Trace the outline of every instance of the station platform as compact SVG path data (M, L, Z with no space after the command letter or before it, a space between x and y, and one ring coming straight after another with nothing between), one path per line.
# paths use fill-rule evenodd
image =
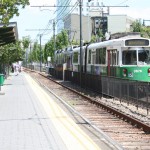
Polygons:
M12 74L5 80L4 84L1 88L1 92L0 99L0 150L101 150L100 146L95 143L90 136L87 135L65 112L42 87L31 78L28 74L22 72L18 75Z

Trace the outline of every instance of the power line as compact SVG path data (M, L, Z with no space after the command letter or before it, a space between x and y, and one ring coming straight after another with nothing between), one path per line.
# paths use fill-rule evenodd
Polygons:
M74 11L74 10L78 5L77 1L74 5L74 7L65 14L62 18L62 20ZM60 19L61 15L60 17L59 15L59 21ZM58 20L58 19L57 18L57 20Z
M29 6L32 7L73 7L73 5L68 5L66 6L67 5L57 6L56 5L52 6L46 5L48 6L40 5L38 6Z
M48 6L30 6L33 7L74 7L74 5L62 6L54 6L56 5L52 6L50 6L46 5ZM112 6L108 5L110 6L102 5L104 6L90 6L93 7L130 7L128 5L122 6Z
M60 9L57 8L56 12L57 10L57 16L59 16L59 18L56 17L58 21L60 17L61 18L62 15L63 17L65 10L66 12L67 7L62 7L64 8L58 8ZM70 1L69 0L65 2L66 3L62 5L66 6L70 4Z

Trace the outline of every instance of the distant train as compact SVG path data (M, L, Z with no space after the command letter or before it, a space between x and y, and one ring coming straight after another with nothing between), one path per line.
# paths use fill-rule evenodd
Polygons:
M74 46L66 48L67 49L59 50L55 51L55 59L54 57L55 65L55 69L59 71L60 71L65 67L66 70L77 71L75 72L80 72L80 69L85 73L89 74L102 75L113 76L125 79L136 80L150 82L150 40L145 38L124 38L120 39L117 39L105 41L103 42L93 43L82 47L82 57L80 57L80 47L78 46ZM81 61L82 65L80 68L80 61Z

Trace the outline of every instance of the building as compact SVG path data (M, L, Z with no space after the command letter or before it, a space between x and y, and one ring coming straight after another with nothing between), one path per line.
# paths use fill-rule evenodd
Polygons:
M57 29L57 33L59 33L63 28L64 30L64 18L66 21L67 16L70 14L78 14L79 16L80 12L79 5L79 1L75 0L57 0L57 6L61 6L62 7L57 7L56 13L57 13L56 21L57 25L56 23ZM82 11L82 15L87 16L89 15L90 10L96 10L100 12L101 12L100 1L101 0L93 0L90 2L87 1L89 0L84 0L83 3Z
M131 26L134 20L134 19L126 15L104 15L103 17L101 16L94 16L94 14L91 18L91 16L82 16L82 33L83 41L88 41L88 43L91 39L92 34L93 35L97 35L98 37L98 32L101 31L104 36L107 33L112 34L120 32L130 32L132 27L133 26ZM80 27L79 18L80 18L78 14L69 14L64 21L64 28L68 31L68 35L71 43L72 40L80 42Z
M71 41L75 41L79 42L80 41L79 37L80 39L80 18L78 14L70 14L66 17L68 18L64 20L64 30L65 28L68 32L68 35L71 43ZM92 27L92 22L91 22L89 17L87 16L82 16L82 32L83 34L82 35L84 43L86 41L90 41L91 37L92 30L91 25Z
M130 32L132 27L132 25L131 27L132 23L136 20L126 15L109 15L108 14L107 19L108 29L107 27L108 32L110 32L112 34L119 32Z
M93 0L89 2L87 1L89 0L85 0L83 1L82 14L82 33L83 41L90 41L93 34L99 37L101 34L105 35L106 33L113 34L119 32L127 32L131 31L131 26L134 20L134 19L126 15L110 15L109 12L109 7L102 7L103 3L98 2L101 0ZM80 35L80 19L79 21L80 16L79 1L75 0L57 0L57 5L60 6L64 6L62 7L58 7L57 12L57 33L59 33L62 29L66 29L68 31L68 35L70 40L70 42L74 40L75 41L79 41Z

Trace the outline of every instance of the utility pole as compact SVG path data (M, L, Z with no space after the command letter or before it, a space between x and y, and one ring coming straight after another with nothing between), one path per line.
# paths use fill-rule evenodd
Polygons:
M39 35L40 39L40 73L42 70L41 71L42 64L42 51L41 42L42 34Z
M150 21L150 20L143 20L143 26L145 26L145 22L148 21Z
M39 34L40 40L40 73L42 71L41 66L42 68L42 48L41 43L42 35L44 34ZM45 29L26 29L26 31L43 31L44 30L45 31ZM50 30L51 29L46 29L46 30Z
M82 51L83 44L82 33L82 8L83 0L79 0L80 16L80 85L81 87L82 75L83 65L82 67L83 63L83 62L82 57L83 59L82 53L83 49Z
M56 24L54 19L53 21L53 32L54 44L54 52L56 49L56 41L55 30L55 26Z

